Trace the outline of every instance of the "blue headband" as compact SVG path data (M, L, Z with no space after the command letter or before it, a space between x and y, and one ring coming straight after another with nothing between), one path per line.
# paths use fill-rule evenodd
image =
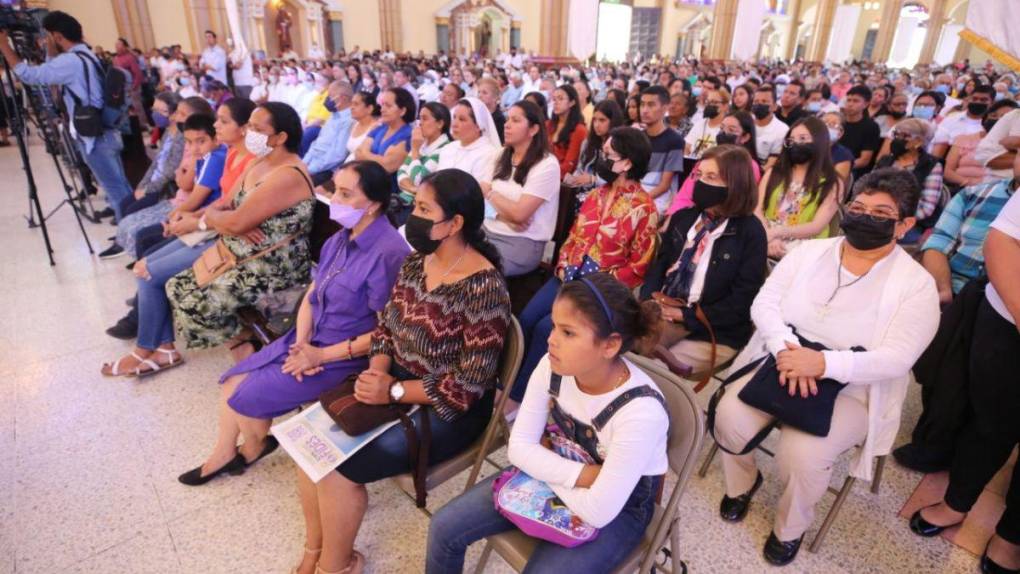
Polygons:
M598 288L588 279L586 277L577 279L580 281L590 289L590 291L594 294L601 306L604 313L610 324L612 330L615 332L615 326L613 313Z

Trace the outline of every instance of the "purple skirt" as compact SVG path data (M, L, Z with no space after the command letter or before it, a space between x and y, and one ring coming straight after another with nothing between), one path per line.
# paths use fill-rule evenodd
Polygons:
M223 374L219 382L224 383L227 379L236 375L247 374L228 400L228 405L237 413L253 418L270 419L288 412L303 404L317 400L322 393L335 387L352 374L359 373L368 367L368 358L359 358L348 361L325 362L323 371L315 375L306 377L300 383L294 376L281 372L289 353L289 347L295 342L295 332L292 328L288 333L239 363Z

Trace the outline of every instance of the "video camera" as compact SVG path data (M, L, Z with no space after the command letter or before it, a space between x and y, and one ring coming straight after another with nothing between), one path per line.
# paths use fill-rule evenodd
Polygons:
M0 29L8 32L15 49L22 59L35 63L43 62L46 56L45 51L40 42L43 32L40 22L48 11L41 9L20 10L10 6L0 6Z

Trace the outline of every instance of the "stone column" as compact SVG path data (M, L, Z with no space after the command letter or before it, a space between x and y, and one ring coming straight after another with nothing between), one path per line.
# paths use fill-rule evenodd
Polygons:
M819 0L816 9L816 16L813 31L806 55L806 60L817 62L822 62L825 58L829 41L831 37L834 15L836 10L837 0Z
M881 7L881 13L878 31L872 55L872 61L877 62L886 62L890 55L895 35L902 6L902 0L883 0Z
M931 7L928 22L928 27L923 46L917 64L931 64L940 39L946 20L945 16L946 8L946 0L931 0Z
M789 13L790 21L787 33L788 42L786 47L785 56L785 60L792 60L796 52L797 39L799 27L801 22L800 12L802 0L791 0Z
M728 60L730 55L738 4L738 0L720 0L716 3L713 15L713 20L710 44L708 52L710 60Z
M541 11L541 31L539 53L545 56L561 57L567 55L567 37L568 33L566 17L569 2L565 0L542 0Z

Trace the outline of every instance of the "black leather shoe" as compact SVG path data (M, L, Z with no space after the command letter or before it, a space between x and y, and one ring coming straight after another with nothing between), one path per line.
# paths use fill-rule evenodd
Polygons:
M259 455L253 460L249 462L246 461L245 467L247 467L252 465L273 452L279 447L279 442L273 435L267 435L265 439L265 444Z
M138 325L136 321L130 318L130 316L125 316L118 321L115 325L107 329L106 333L112 337L123 340L131 340L136 338L137 336Z
M924 537L933 537L938 535L947 529L957 525L962 521L952 524L943 526L939 526L931 523L924 519L921 513L923 509L920 509L913 514L910 519L909 524L910 529L917 535Z
M777 566L783 566L788 564L796 558L803 540L803 535L796 540L785 542L778 540L774 533L770 533L763 550L763 557L771 564Z
M102 219L107 217L111 217L115 215L114 209L108 207L100 211L94 213L97 219Z
M986 548L980 559L980 569L983 574L1013 574L1020 573L1020 570L1011 570L997 564L988 557L988 549Z
M754 495L763 483L763 476L759 471L754 484L749 492L734 498L724 496L720 504L720 516L725 520L731 522L738 522L744 519L749 508L749 505Z
M999 565L990 559L987 554L987 548L980 560L980 569L983 574L1013 574L1020 573L1020 570L1011 570Z
M198 486L203 485L225 472L235 475L239 475L244 473L246 465L243 455L237 454L232 460L219 469L205 476L202 476L202 467L200 466L179 476L178 480L183 484L190 486Z
M946 452L942 449L936 449L915 443L910 443L895 449L892 453L897 463L906 468L927 474L947 470L952 466L952 452Z

